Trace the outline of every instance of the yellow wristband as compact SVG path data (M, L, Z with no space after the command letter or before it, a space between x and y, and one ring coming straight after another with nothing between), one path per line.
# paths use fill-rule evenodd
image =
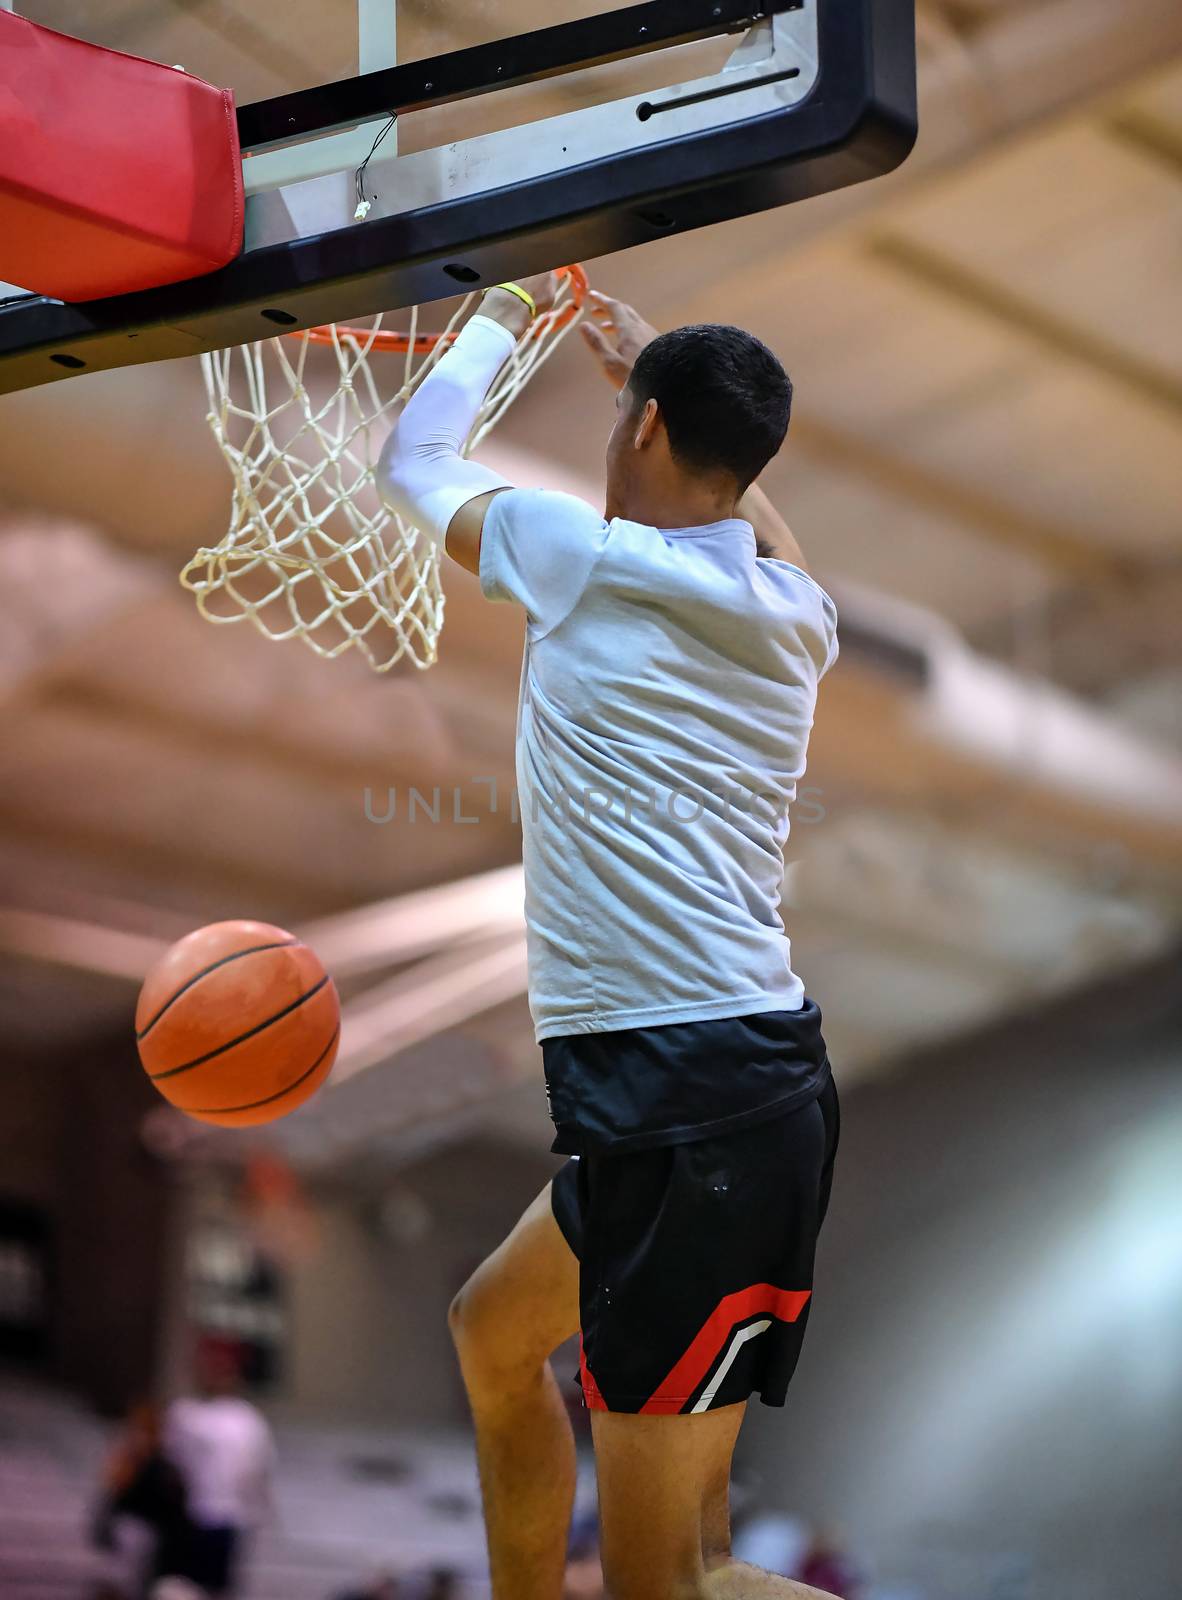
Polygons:
M532 319L536 319L538 314L536 302L527 290L515 283L506 282L496 285L495 287L506 290L521 300L529 309Z

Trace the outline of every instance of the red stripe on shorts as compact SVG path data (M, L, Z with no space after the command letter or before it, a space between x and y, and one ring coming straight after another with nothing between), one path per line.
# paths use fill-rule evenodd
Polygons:
M768 1284L758 1284L726 1296L720 1301L685 1352L656 1391L641 1408L641 1414L665 1414L679 1410L700 1386L736 1325L760 1314L769 1314L783 1321L795 1322L809 1300L811 1291L787 1291ZM603 1400L598 1398L598 1407L603 1408Z
M587 1365L581 1332L580 1334L579 1353L580 1379L584 1402L586 1408L606 1411L608 1408L598 1387Z

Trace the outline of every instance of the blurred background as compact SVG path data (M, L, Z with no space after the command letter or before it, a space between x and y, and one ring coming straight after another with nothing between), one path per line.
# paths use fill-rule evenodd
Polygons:
M844 1105L843 1147L806 1352L785 1413L752 1408L736 1459L735 1521L750 1558L865 1600L1166 1600L1182 1572L1182 1022L1178 962L1182 883L1182 13L1168 0L919 0L921 141L901 173L874 184L587 264L594 282L664 326L730 320L764 336L792 371L798 399L788 446L764 481L841 610L843 656L824 686L785 888L796 965L821 1006ZM158 1449L149 1400L169 1401L231 1357L274 1443L258 1449L271 1484L243 1578L251 1600L485 1596L483 1542L466 1410L444 1323L449 1298L556 1167L526 1006L511 758L522 626L452 568L439 665L386 676L199 620L175 573L225 529L229 490L195 360L94 375L0 401L0 1597L15 1600L135 1596L145 1519L104 1514ZM347 1025L338 1076L313 1104L260 1135L200 1133L161 1105L137 1067L131 1026L138 979L168 942L203 922L248 915L296 928L339 976ZM62 0L21 0L24 15L233 85L243 102L355 70L355 17L343 0L111 0L80 15ZM612 394L573 339L510 413L484 454L506 473L598 499ZM399 53L407 59L607 7L536 0L402 0ZM566 108L628 81L629 67L405 120L407 148ZM569 1593L596 1595L593 1473L584 1463Z

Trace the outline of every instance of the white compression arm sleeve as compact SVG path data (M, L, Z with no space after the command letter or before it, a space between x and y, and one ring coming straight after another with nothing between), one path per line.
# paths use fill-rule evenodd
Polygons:
M492 382L517 344L513 334L500 324L478 313L469 320L452 346L406 404L380 455L376 477L381 496L387 505L442 546L451 518L468 501L493 489L512 487L503 476L462 456L461 451Z

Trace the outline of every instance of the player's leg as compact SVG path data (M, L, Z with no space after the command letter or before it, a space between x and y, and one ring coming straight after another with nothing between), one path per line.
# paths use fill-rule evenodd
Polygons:
M731 1561L709 1573L701 1593L701 1600L836 1600L831 1593L770 1573L744 1562Z
M607 1591L612 1600L695 1600L703 1591L708 1565L727 1559L717 1548L707 1557L706 1545L718 1539L719 1528L707 1528L705 1516L708 1501L714 1519L718 1516L717 1485L729 1477L730 1459L746 1405L741 1403L695 1416L662 1416L591 1411L598 1483L602 1558Z
M730 1559L732 1544L730 1495L733 1440L731 1453L722 1454L707 1468L702 1487L700 1519L702 1557L707 1570Z
M808 1589L730 1560L728 1496L730 1459L748 1394L757 1389L766 1403L781 1406L799 1354L811 1295L813 1259L837 1139L828 1090L815 1102L757 1127L678 1146L587 1161L586 1260L594 1267L583 1293L584 1391L592 1409L609 1591L614 1599L730 1600L741 1595L806 1597Z
M473 1415L491 1568L494 1600L559 1600L577 1467L572 1427L547 1357L578 1328L578 1262L553 1218L550 1184L546 1186L499 1248L475 1272L452 1302L449 1321Z
M730 1445L721 1449L704 1463L700 1505L700 1545L704 1569L708 1574L729 1564L735 1572L759 1578L766 1576L746 1563L733 1562L730 1494L734 1444L739 1429L730 1430ZM735 1411L743 1413L745 1406L726 1408L722 1414L729 1416Z
M597 1470L604 1576L610 1600L822 1600L822 1592L729 1558L729 1531L726 1535L727 1550L707 1554L707 1546L716 1540L721 1526L707 1527L703 1517L708 1506L716 1520L721 1512L717 1485L727 1482L733 1448L746 1407L741 1403L694 1415L654 1416L592 1411Z
M704 1588L709 1600L757 1600L763 1596L795 1596L800 1600L822 1593L797 1583L784 1588L785 1579L743 1562L734 1560L731 1554L730 1486L733 1445L732 1450L719 1456L707 1470L703 1491L701 1515L701 1542L703 1563L707 1576Z
M712 1562L707 1555L709 1574L705 1589L706 1600L778 1600L816 1600L824 1592L730 1558L729 1521L725 1560ZM828 1208L840 1127L840 1115L836 1092L831 1082L820 1096L819 1106L824 1128L824 1143L819 1174L815 1226L818 1233ZM716 1530L722 1528L722 1515L715 1495L708 1525Z

